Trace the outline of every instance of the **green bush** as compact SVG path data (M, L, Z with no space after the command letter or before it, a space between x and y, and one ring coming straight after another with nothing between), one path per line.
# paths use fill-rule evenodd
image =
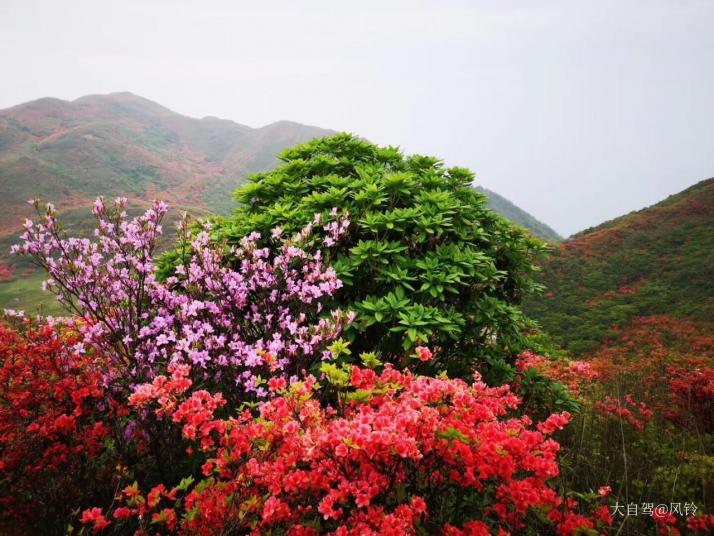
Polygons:
M354 355L376 349L382 359L401 365L418 365L423 372L445 370L454 375L469 375L475 363L495 381L507 380L510 375L509 357L523 345L520 329L525 319L518 307L522 297L536 287L532 280L532 256L543 244L489 210L486 198L471 187L474 175L464 168L445 168L436 157L404 156L397 148L377 146L349 134L337 134L283 151L279 157L283 164L272 171L255 174L236 193L239 204L232 217L215 221L214 238L234 244L251 231L259 231L270 246L270 230L278 225L287 235L299 231L320 212L323 224L335 218L329 211L349 212L351 223L347 237L327 251L328 259L345 284L338 297L340 307L359 313L349 335ZM416 344L429 344L436 348L435 360L426 365L409 359Z

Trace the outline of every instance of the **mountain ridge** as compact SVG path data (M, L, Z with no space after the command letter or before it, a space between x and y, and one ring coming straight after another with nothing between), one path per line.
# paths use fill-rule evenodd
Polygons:
M27 213L19 203L27 197L42 196L56 201L61 210L89 204L97 194L123 195L140 200L156 191L173 204L194 205L199 208L221 210L212 200L228 198L246 175L276 163L275 154L284 148L334 131L288 121L280 121L255 128L229 120L214 118L195 119L174 112L155 102L128 92L119 92L106 95L87 95L70 101L48 97L20 104L0 111L0 192L7 201L0 201L0 234L5 234L17 227L18 217Z
M194 118L177 113L154 101L127 91L104 94L90 94L71 100L45 97L0 110L0 236L16 231L21 218L29 214L23 200L39 195L55 202L61 211L90 205L95 195L126 195L139 204L149 196L160 193L168 202L228 214L233 206L232 193L246 175L268 169L277 163L276 154L285 148L335 131L282 119L257 128L213 116ZM557 239L550 228L494 192L489 192L492 206L500 213L545 239Z

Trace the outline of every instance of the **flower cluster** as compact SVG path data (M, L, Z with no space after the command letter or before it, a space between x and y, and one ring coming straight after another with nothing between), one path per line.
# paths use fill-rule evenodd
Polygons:
M14 253L29 256L49 273L47 287L85 321L82 325L83 340L77 345L78 352L90 347L111 358L121 377L130 376L135 382L149 379L169 363L186 363L204 380L233 386L237 398L266 396L263 377L270 375L297 376L301 370L331 356L326 345L336 338L349 315L336 311L324 315L321 302L342 286L333 269L324 265L319 251L312 255L300 248L300 240L306 240L313 228L304 230L295 240L283 239L276 255L257 245L260 236L254 232L242 240L240 246L226 249L210 242L208 223L191 238L185 221L183 228L191 250L169 279L160 282L154 257L167 207L158 201L140 217L128 219L124 199L118 199L110 210L100 197L93 208L98 221L95 241L64 236L59 227L53 207L48 204L42 224L27 221L22 245L15 246ZM337 240L347 229L350 220L344 216L325 226L332 240ZM225 257L231 258L231 266L226 266Z
M0 519L0 531L13 534L20 527L34 527L35 531L43 532L39 520L59 515L72 505L100 498L103 493L111 495L111 459L98 460L98 455L104 451L104 442L110 435L110 426L125 409L107 403L101 372L96 369L92 360L71 350L75 340L70 332L60 333L49 326L34 327L27 321L14 330L0 325L0 511L4 511Z
M694 516L688 517L687 523L687 527L690 531L695 532L706 532L710 531L714 529L714 515L710 514L706 515Z
M321 406L315 378L310 376L289 386L283 381L270 382L277 395L262 405L257 419L248 412L227 419L215 417L224 400L201 389L193 390L186 366L173 366L170 376L161 376L135 390L130 403L139 409L152 408L156 415L181 425L183 436L206 455L201 483L186 480L171 490L160 484L143 497L134 486L123 491L124 504L111 513L116 522L151 523L168 531L209 534L229 527L254 534L285 529L288 534L412 534L420 530L483 535L495 527L511 530L523 528L527 516L534 511L550 512L554 524L562 526L561 535L602 522L559 512L563 502L547 483L559 473L556 457L560 445L548 436L568 422L568 414L556 414L534 428L529 418L508 415L519 403L508 387L490 388L480 381L470 385L460 380L416 376L387 367L382 372L352 366L345 404L337 408Z
M571 394L575 396L580 396L583 386L588 385L599 376L598 372L593 368L591 364L585 361L577 361L566 359L552 359L528 351L520 354L516 361L516 367L518 371L522 372L533 368L538 373L567 387Z
M676 366L668 367L667 374L671 391L673 406L667 414L669 418L680 422L689 416L696 421L705 433L714 433L714 368L704 363L691 362L686 366Z
M347 232L350 222L348 215L345 214L338 217L338 213L336 208L333 208L330 212L330 216L334 219L323 226L323 229L327 234L324 240L324 244L328 247L332 247L339 241L340 237L344 236ZM316 218L315 223L319 223L321 220L319 214Z
M631 394L626 394L623 401L606 395L602 400L595 401L594 407L597 412L604 416L621 419L625 421L635 429L640 431L644 429L647 423L653 416L653 411L647 407L646 403L642 401L638 402L634 400Z

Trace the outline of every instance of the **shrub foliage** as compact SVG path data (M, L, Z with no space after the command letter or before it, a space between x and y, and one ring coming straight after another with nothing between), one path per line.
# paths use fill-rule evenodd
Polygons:
M406 157L393 147L379 147L346 133L317 140L285 151L279 156L283 163L273 171L256 174L236 194L240 203L233 217L216 223L213 237L235 243L253 230L265 234L275 226L290 234L313 221L334 229L337 212L349 211L352 222L344 238L331 249L327 259L345 285L336 296L341 307L358 312L358 319L352 326L353 347L358 351L375 351L396 364L400 355L422 342L438 347L437 358L430 367L446 369L453 375L468 375L474 363L489 364L494 377L503 376L505 358L521 345L520 328L524 318L517 307L524 295L533 289L531 260L540 243L490 211L485 197L470 187L475 176L465 168L446 168L435 158L415 155Z

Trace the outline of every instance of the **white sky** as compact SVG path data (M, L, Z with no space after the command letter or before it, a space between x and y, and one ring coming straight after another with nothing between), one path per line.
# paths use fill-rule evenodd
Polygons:
M472 1L303 2L180 0L62 1L0 0L0 109L47 95L71 100L86 94L128 90L190 116L213 115L257 127L283 118L356 133L378 143L400 145L405 151L433 154L476 171L479 184L495 190L566 235L654 202L714 174L714 0Z

